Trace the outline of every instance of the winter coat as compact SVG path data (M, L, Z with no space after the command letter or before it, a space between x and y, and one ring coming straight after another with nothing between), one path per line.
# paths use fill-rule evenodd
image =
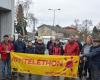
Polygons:
M14 44L15 50L15 52L23 52L24 54L26 46L24 42L22 41L17 40L17 42L16 40Z
M89 59L90 62L89 62L91 70L91 79L94 80L100 80L100 44L99 46L92 48L92 52L89 53L91 54L86 55Z
M77 42L79 46L80 52L82 49L82 45L78 40Z
M48 41L47 46L48 51L49 50L51 45L52 45L52 41Z
M50 44L48 51L49 53L49 55L53 55L53 51L52 50L54 46L54 43Z
M51 50L53 56L54 55L63 55L64 53L63 46L59 45L54 45Z
M85 55L89 58L90 62L95 63L96 66L97 65L100 69L100 65L98 64L96 64L96 63L100 62L100 46L95 46L97 47L93 47L91 52L90 53L90 54Z
M64 55L74 56L78 56L80 53L79 46L77 42L72 43L74 44L67 43L65 47L65 51Z
M48 48L49 55L52 55L52 49L54 45L55 44L51 42L53 41L48 41L47 46L47 50Z
M0 51L2 60L5 61L9 59L10 59L10 53L6 53L6 51L14 51L14 47L13 42L12 44L9 40L7 45L4 41L1 43L0 44Z
M45 54L45 47L44 43L36 43L35 46L35 53L38 54Z
M25 53L35 54L35 48L33 47L29 47L29 46L25 49Z

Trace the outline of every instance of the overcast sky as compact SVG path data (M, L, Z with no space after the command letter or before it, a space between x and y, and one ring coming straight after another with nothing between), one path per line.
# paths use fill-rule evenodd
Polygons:
M34 13L36 18L38 19L38 25L43 24L51 24L52 26L53 22L53 11L49 11L48 9L50 8L55 9L59 8L61 9L60 11L56 11L56 20L55 24L59 24L60 25L65 26L73 24L75 19L80 19L80 21L84 20L85 19L89 19L93 20L94 24L97 24L100 20L100 0L33 0L33 4L31 5L30 12Z
M60 8L61 9L60 11L56 11L56 18L55 25L59 24L60 25L64 27L68 26L69 25L74 24L74 20L77 19L81 20L80 21L81 23L81 21L86 19L90 19L92 20L94 25L98 24L99 21L100 23L100 0L32 0L32 4L30 6L30 10L29 10L30 12L35 14L35 16L38 20L38 22L37 27L42 24L47 24L52 25L53 23L53 11L49 11L48 9L50 8L52 9L56 9Z

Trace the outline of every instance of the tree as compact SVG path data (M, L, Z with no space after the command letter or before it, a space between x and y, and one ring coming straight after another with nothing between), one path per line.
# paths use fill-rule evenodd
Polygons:
M24 11L22 5L23 4L19 4L18 6L17 17L17 25L15 26L16 28L17 33L18 33L24 36L27 35L27 31L26 28L27 24L26 20L24 16L24 12L23 14Z
M25 16L27 19L29 12L30 5L32 2L32 0L24 0L24 2L22 3L24 11Z
M97 29L100 29L100 21L96 26Z
M93 31L94 33L98 33L98 30L96 26L94 26Z
M78 34L80 37L82 41L85 36L86 38L86 36L91 34L90 28L92 25L92 21L88 19L86 19L81 22L80 21L79 19L75 19L74 22L76 27L78 31ZM79 24L79 22L80 22L80 23Z
M96 26L94 26L92 33L93 38L94 38L98 37L99 33L99 32Z
M74 20L75 26L77 29L79 25L79 19L76 19Z
M37 17L36 19L33 13L29 13L28 16L29 21L33 27L33 33L35 30L36 24L38 20L37 21Z
M80 29L79 27L80 32L86 36L90 34L90 26L92 26L92 21L87 19L85 21L84 19L81 25L80 23Z

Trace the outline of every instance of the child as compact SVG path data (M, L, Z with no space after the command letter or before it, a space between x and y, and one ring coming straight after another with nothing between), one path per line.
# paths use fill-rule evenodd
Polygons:
M35 47L33 47L33 45L31 41L29 41L26 49L25 48L25 53L29 53L32 54L33 53L34 55L35 51Z

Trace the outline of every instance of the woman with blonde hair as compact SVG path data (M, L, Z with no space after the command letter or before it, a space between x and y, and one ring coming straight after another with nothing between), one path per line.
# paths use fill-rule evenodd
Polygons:
M91 73L89 67L89 61L87 57L86 56L82 56L84 57L81 57L80 62L81 60L79 68L79 76L81 80L82 80L83 75L86 79L87 80L92 80L90 79ZM85 42L83 46L81 54L84 55L90 54L93 43L93 40L91 35L90 35L86 37ZM89 73L89 77L88 74L87 73Z

